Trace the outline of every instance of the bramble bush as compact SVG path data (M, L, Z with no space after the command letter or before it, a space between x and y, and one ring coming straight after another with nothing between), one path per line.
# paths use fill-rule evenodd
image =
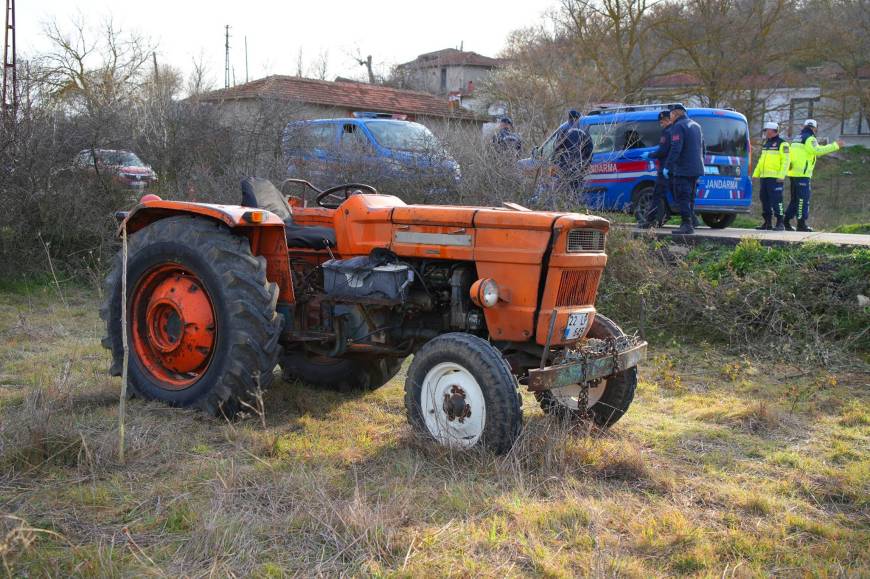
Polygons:
M598 308L652 339L678 338L695 341L724 342L734 349L772 357L793 356L795 360L811 360L824 364L842 359L841 354L855 351L870 360L870 309L858 299L870 293L870 250L813 244L766 248L754 239L743 240L735 248L700 244L686 253L666 243L651 239L634 239L620 231L612 231L608 243L609 261L600 290Z

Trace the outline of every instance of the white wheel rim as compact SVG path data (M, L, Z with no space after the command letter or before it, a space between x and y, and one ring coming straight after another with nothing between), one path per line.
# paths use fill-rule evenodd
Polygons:
M573 384L551 390L552 396L557 403L566 408L573 410L579 410L579 402L581 387L579 384ZM593 406L602 398L607 386L607 379L600 379L597 384L589 387L586 411Z
M485 428L486 407L482 389L471 373L461 365L451 362L443 362L431 368L424 378L421 390L421 407L426 426L430 434L441 444L452 447L465 449L470 448L478 442Z

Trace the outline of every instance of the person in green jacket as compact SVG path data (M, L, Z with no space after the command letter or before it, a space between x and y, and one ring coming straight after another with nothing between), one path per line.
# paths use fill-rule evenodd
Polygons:
M791 144L790 157L790 166L788 172L790 183L790 201L785 214L785 229L791 231L795 230L790 223L791 219L797 217L797 231L814 231L807 224L811 191L810 184L817 157L831 153L840 149L844 144L842 140L823 146L819 145L815 136L817 128L817 122L812 119L807 119L800 134Z
M784 182L789 166L790 144L780 137L778 124L774 122L768 122L763 125L766 139L762 145L760 156L754 170L752 177L760 179L760 197L762 204L762 210L763 224L755 229L764 230L774 229L780 231L784 229L783 192ZM772 215L776 215L776 226L772 225Z

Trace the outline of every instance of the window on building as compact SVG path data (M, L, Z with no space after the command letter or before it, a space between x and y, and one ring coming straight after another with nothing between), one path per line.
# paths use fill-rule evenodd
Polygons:
M789 115L789 134L795 136L799 134L805 120L813 118L814 102L818 101L818 98L798 98L790 100Z
M446 66L441 68L440 87L441 91L446 91L447 89L447 70Z
M843 104L843 117L841 121L841 134L846 135L870 135L870 116L867 111L862 108L860 102L855 98L846 98Z

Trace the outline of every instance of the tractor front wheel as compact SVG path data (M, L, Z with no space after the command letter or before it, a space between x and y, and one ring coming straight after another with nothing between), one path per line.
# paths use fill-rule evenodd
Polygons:
M216 415L234 415L244 401L271 383L280 348L278 341L282 319L276 312L278 287L266 279L266 260L252 254L247 239L233 234L224 226L210 220L188 216L179 216L160 220L145 227L129 237L127 272L128 385L131 394L177 406L192 406ZM121 318L122 262L119 254L106 281L106 300L101 309L101 317L106 321L107 335L102 344L112 352L112 375L120 375L123 357Z
M637 383L637 368L633 367L626 370L583 386L576 384L534 393L544 413L571 420L581 420L589 418L598 426L605 428L615 424L627 411L633 399ZM590 338L605 339L611 338L615 339L624 335L621 329L611 320L597 313L588 335ZM582 388L586 388L586 407L581 410L580 405L583 398Z
M409 369L405 385L405 403L408 419L415 431L442 445L464 450L481 447L499 454L509 451L522 428L521 400L517 390L517 382L501 353L487 341L473 335L461 333L450 333L439 336L425 344L415 355Z

